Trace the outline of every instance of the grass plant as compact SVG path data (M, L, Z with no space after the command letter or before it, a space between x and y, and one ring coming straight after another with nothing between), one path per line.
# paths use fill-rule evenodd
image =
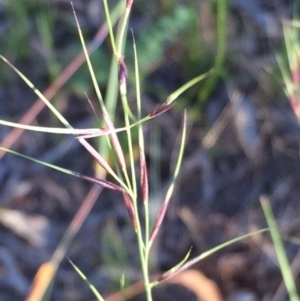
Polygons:
M300 78L299 72L300 68L300 22L296 19L291 21L287 20L283 20L283 25L284 43L285 49L281 55L277 55L277 60L282 76L284 84L284 89L287 96L290 102L292 108L299 122L300 120L300 108L299 104L300 94L299 90Z
M128 103L127 87L128 81L128 72L124 55L125 42L127 39L128 21L134 0L122 0L120 6L123 10L116 30L114 24L117 17L113 17L107 0L103 0L112 53L111 67L109 72L106 97L104 98L98 85L92 61L87 47L74 9L74 15L80 39L91 78L101 109L101 128L76 129L70 124L47 98L34 85L27 77L4 57L0 55L1 60L10 66L46 105L58 119L64 127L49 128L28 125L0 120L0 124L21 129L58 134L74 135L75 139L91 154L97 164L94 176L80 173L53 165L0 146L2 150L90 182L99 187L118 191L122 196L127 211L131 226L136 236L137 248L146 300L152 301L152 290L155 286L186 269L217 251L241 240L271 229L271 233L289 294L292 301L299 300L289 267L273 216L266 202L261 202L270 228L251 232L226 242L189 260L190 252L176 265L168 271L153 280L149 264L151 251L155 240L160 230L180 172L187 135L187 117L184 111L182 123L181 139L174 171L155 220L152 222L150 218L149 185L149 177L145 152L145 146L143 125L147 122L170 109L181 94L210 75L215 75L210 79L208 89L205 93L210 93L214 86L217 78L221 73L221 67L224 61L226 28L226 2L218 1L219 16L218 21L219 35L218 33L219 50L215 65L215 69L194 78L172 93L151 112L143 117L138 51L132 30L129 40L133 47L135 88L136 100L135 108L133 111ZM89 202L75 218L62 240L50 261L44 264L37 273L33 287L26 301L49 300L49 291L57 269L71 242L87 215L94 202ZM103 301L103 297L76 265L76 262L69 261L75 270L87 283L97 299ZM119 96L123 113L122 125L118 124L115 119L117 103ZM137 163L134 153L133 131L138 132L138 141L139 157ZM119 137L120 131L125 135L128 149L124 149ZM91 138L97 138L97 149L87 140ZM90 193L98 196L101 191L97 188ZM129 161L124 158L128 153ZM138 173L136 167L140 168Z
M138 121L131 124L131 119L136 119L128 109L127 92L126 84L127 76L127 70L122 53L124 42L124 37L132 4L132 1L126 1L125 10L116 40L113 31L107 2L103 1L106 12L107 20L114 56L115 63L112 63L112 70L110 79L113 83L108 86L114 88L119 85L120 94L124 111L124 116L125 126L116 130L108 112L96 79L93 68L75 12L74 14L77 25L80 38L91 77L100 105L105 126L104 130L94 129L78 130L74 129L69 123L55 108L42 93L38 90L28 78L16 68L5 58L1 55L1 59L9 65L37 95L41 99L60 121L64 125L66 129L52 128L53 129L13 124L8 122L2 121L4 125L17 127L30 130L52 132L52 133L71 134L75 135L80 143L87 149L101 167L101 171L97 173L104 178L107 172L118 183L116 184L98 178L84 175L42 162L24 155L19 155L39 163L79 177L101 185L101 186L122 191L124 199L124 203L127 209L133 228L136 233L144 283L147 299L151 301L151 287L149 277L148 264L150 248L157 234L166 211L169 200L173 191L183 154L183 150L186 134L186 118L184 118L182 140L177 167L163 206L151 233L148 216L148 179L144 148L142 123L158 115L171 108L173 103L178 97L182 93L191 86L202 80L206 76L200 76L183 86L168 97L162 104L146 117L142 119L140 91L139 85L137 56L135 44L134 45L136 80ZM142 196L145 213L145 225L141 226L141 220L138 203L137 182L135 171L131 130L134 126L138 127L139 135L140 163ZM128 150L130 158L130 177L128 172L123 153L117 134L118 131L126 131L128 140ZM109 136L105 147L100 144L99 152L94 149L85 138L96 136L106 135ZM116 160L115 171L108 163L106 158L102 154L107 154L109 150L115 153ZM117 96L107 93L110 101ZM44 266L48 273L54 267ZM41 299L47 288L46 286L40 295ZM33 293L27 300L33 300ZM14 151L6 150L11 153L18 154ZM114 65L118 67L116 72Z
M269 227L274 247L277 257L280 270L282 274L286 289L290 300L293 301L299 301L300 299L298 294L294 276L291 269L287 256L276 221L273 214L269 201L266 197L262 197L261 200L262 207Z

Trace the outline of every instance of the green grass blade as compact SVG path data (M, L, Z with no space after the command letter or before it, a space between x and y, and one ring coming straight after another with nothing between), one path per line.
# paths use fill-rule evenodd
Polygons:
M276 253L279 265L288 294L291 301L300 301L296 286L295 280L286 254L283 243L281 239L279 231L272 211L268 200L266 197L262 197L261 202L264 214L266 218L270 231L272 239Z
M211 70L207 72L199 76L198 76L191 80L169 95L165 101L164 101L159 105L146 117L140 121L136 122L138 123L143 122L150 119L155 117L163 113L169 109L170 109L173 104L174 101L184 92L188 89L212 74L213 70Z
M200 93L200 99L201 103L207 99L215 87L218 79L222 72L222 68L224 61L226 53L227 26L227 11L228 1L224 0L218 0L217 3L217 52L215 62L213 67L214 73L208 80L204 88Z
M84 39L79 23L73 4L71 3L78 31L78 32L82 46L85 56L89 71L92 81L96 94L102 110L103 112L103 114L107 115L105 106L103 100L101 92L98 84L97 81L93 67L89 57L89 53L88 53Z
M128 21L131 9L132 3L134 1L126 1L126 6L124 15L122 20L121 25L117 42L117 54L119 59L122 55L122 52L123 46L125 43L125 33L128 25Z
M164 218L170 199L174 191L176 182L179 175L179 172L181 165L183 157L185 144L186 140L186 132L187 128L186 111L184 115L183 126L182 135L179 153L176 165L171 182L171 183L167 191L162 207L159 212L151 233L149 242L148 246L150 249L157 235Z
M149 202L148 204L149 191L148 176L146 158L145 153L145 149L143 129L142 124L138 124L138 138L140 157L140 182L142 194L142 199L144 206L145 220L144 225L145 223L145 244L147 245L149 241L150 228L149 223L150 223L149 219L150 215L149 210ZM133 33L132 31L133 45L134 54L135 76L136 91L137 111L137 117L139 121L142 117L141 95L140 84L139 72L138 59L136 45Z
M0 120L0 124L11 127L23 129L33 131L48 133L57 134L76 135L77 137L79 134L80 138L81 138L93 136L98 136L112 134L110 133L126 130L123 128L112 130L103 130L96 128L80 129L66 128L46 127L34 126L23 124L11 122L10 121Z
M114 190L123 191L123 189L127 189L125 185L123 186L125 187L121 188L122 184L123 183L120 183L121 187L115 184L108 181L89 176L73 171L54 165L34 158L6 148L0 147L0 149L11 154L18 156L31 161L42 165L48 167L66 174L74 176L102 186L106 188Z
M117 52L115 41L114 35L113 32L112 24L109 11L107 0L103 0L103 4L105 13L106 19L108 26L111 43L111 47L112 45L113 52L116 56L118 55ZM120 1L121 3L123 2L121 1Z
M167 278L169 278L179 270L184 264L188 259L190 255L192 248L187 252L187 253L183 259L177 264L168 271L161 275L157 281L151 283L152 288L153 287L157 285L160 282Z
M70 264L72 265L75 270L79 275L86 283L94 294L98 301L105 301L104 299L95 287L87 278L75 264L69 259Z
M169 96L166 100L166 104L170 105L171 104L184 92L207 77L212 74L213 70L211 70L201 75L196 77L193 79L189 81L178 89L169 95Z
M60 113L47 99L33 84L24 74L9 62L6 58L1 55L0 54L0 58L14 70L22 79L34 92L47 106L62 123L63 124L68 128L72 128L72 127L69 123Z
M226 242L215 247L203 253L191 260L190 260L183 265L174 272L173 273L169 275L169 277L162 279L164 280L177 274L184 270L188 269L196 263L204 259L222 249L237 242L247 238L264 232L269 231L269 228L265 228L257 231L250 232L244 235L242 235ZM160 283L159 281L156 281L151 283L154 286Z

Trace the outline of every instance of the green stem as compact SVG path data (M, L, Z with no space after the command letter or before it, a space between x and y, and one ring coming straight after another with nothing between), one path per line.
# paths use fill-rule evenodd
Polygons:
M137 202L136 198L133 202L134 212L136 220L136 234L138 245L139 254L143 277L144 287L145 287L146 299L148 301L152 301L152 289L150 280L149 275L148 267L149 255L149 249L145 244L142 236L142 232L141 228Z

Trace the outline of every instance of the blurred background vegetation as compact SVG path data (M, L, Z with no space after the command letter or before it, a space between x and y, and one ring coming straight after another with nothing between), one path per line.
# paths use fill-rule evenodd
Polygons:
M289 102L286 83L292 68L289 64L289 51L285 46L281 20L295 20L300 9L293 1L227 0L177 0L151 1L135 0L129 24L135 36L139 59L144 111L148 113L172 92L189 80L214 68L213 75L183 94L173 109L145 128L149 157L153 156L152 192L154 205L160 204L155 198L168 179L172 153L180 125L183 108L188 108L190 129L182 178L153 262L156 270L165 270L180 261L192 244L194 254L199 254L208 248L248 230L253 225L262 224L258 201L260 194L274 196L277 216L286 216L284 221L294 219L297 213L299 162L299 127ZM0 163L0 207L43 215L56 230L50 233L47 244L41 248L32 247L6 229L0 228L4 248L13 249L13 260L23 264L18 268L26 281L24 290L15 287L17 282L7 283L0 278L0 300L18 300L24 296L39 265L47 260L77 209L89 186L81 181L66 178L38 168L30 168L19 159L13 163L6 156ZM81 50L77 31L69 0L2 0L0 4L0 53L11 61L42 91L51 85ZM72 248L70 253L83 270L98 285L109 277L97 266L109 268L114 271L120 266L136 266L135 251L127 242L132 240L121 207L109 202L116 197L104 193L105 202L98 203ZM244 243L198 267L218 283L227 300L243 300L229 298L235 293L248 291L258 300L278 288L281 279L278 273L271 277L273 266L251 243ZM15 146L22 152L78 171L93 172L91 158L78 149L65 137L60 138L39 134L25 133ZM97 110L92 84L86 66L82 65L59 91L52 102L74 126L99 124L84 94L88 93ZM36 97L8 67L1 63L0 72L0 117L6 120L18 121L34 102ZM98 30L105 22L101 0L73 0L86 42L92 41ZM83 289L68 262L63 263L54 300L84 300L90 293L88 289ZM105 95L112 53L109 38L91 56L100 87ZM132 38L129 30L125 54L125 59L129 73L129 99L134 103L134 84ZM228 277L222 278L231 268L225 268L229 255L241 254L243 261L242 268L233 269ZM37 125L58 125L46 109L33 120ZM267 262L260 271L258 284L250 281L261 267L253 262L253 257L259 261L260 257ZM103 285L107 293L118 289L118 272L113 287ZM1 142L10 130L0 127ZM297 247L289 244L288 249L292 257L296 253ZM18 194L15 187L24 185L28 188ZM133 273L129 278L133 283L138 277ZM112 10L119 1L110 1ZM230 106L234 108L233 113L225 111ZM293 37L299 41L299 31ZM37 259L35 264L29 257Z

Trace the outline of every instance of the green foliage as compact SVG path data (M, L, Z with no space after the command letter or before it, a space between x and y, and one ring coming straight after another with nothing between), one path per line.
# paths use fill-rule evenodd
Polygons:
M298 293L294 275L289 262L279 230L268 199L265 197L261 197L261 203L264 214L267 221L276 254L280 271L281 271L285 286L288 294L291 301L299 301L300 299Z
M136 38L139 45L139 57L141 73L142 75L150 69L164 56L164 52L168 45L176 42L180 35L189 31L196 19L196 13L193 8L181 5L176 5L168 14L163 16L150 26L147 26L143 32L139 30ZM129 48L126 52L133 53Z
M277 55L277 61L281 72L284 85L284 90L290 102L292 109L300 122L300 106L299 108L300 96L299 86L300 82L299 76L300 56L300 23L297 19L290 21L286 21L283 23L284 43L284 49L281 54Z
M6 1L4 8L4 12L6 16L7 27L7 31L2 35L1 40L5 41L5 43L1 43L1 53L21 59L27 58L31 52L31 50L28 44L30 33L32 34L32 31L34 27L34 18L43 19L51 27L53 24L55 12L50 6L48 1L36 0L21 1L17 0Z
M100 255L103 265L109 273L110 277L113 281L115 280L114 286L116 290L119 288L119 280L123 271L128 267L128 260L126 250L126 244L123 239L121 234L118 229L113 219L111 219L106 222L105 226L101 235L101 251ZM124 226L123 232L126 229L130 230L128 226Z
M104 51L100 48L90 56L94 67L97 80L100 86L104 87L107 82L107 78L110 66L110 56ZM88 69L84 66L82 66L79 71L75 73L67 83L66 85L66 89L78 95L82 96L84 91L86 92L90 91L92 87ZM79 53L80 49L78 45L73 47L72 51L74 51L74 48L79 50L76 52Z

